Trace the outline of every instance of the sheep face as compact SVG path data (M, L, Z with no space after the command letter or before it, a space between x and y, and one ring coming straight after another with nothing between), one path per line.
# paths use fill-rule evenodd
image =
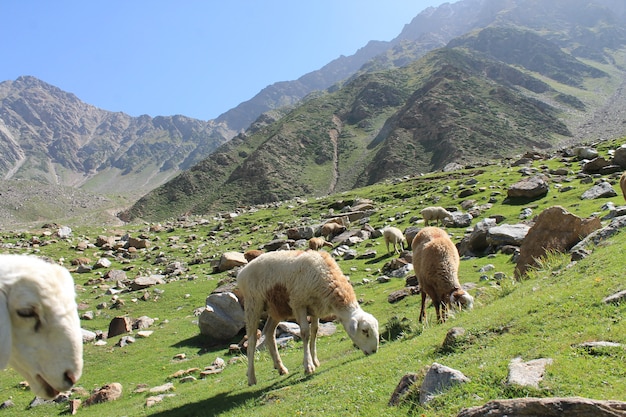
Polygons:
M350 319L349 325L346 329L348 334L356 346L358 347L367 355L378 352L379 337L378 322L374 316L361 310L359 313Z
M29 261L7 265L12 262L0 262L0 281L10 274L14 280L11 285L0 286L0 369L10 365L26 378L32 390L36 395L46 398L54 398L61 391L69 390L82 374L83 361L82 356L82 334L76 306L73 280L68 271L59 266L50 264L34 259L32 266Z
M471 310L473 307L473 297L468 293L462 290L458 290L453 292L450 296L450 304L454 307L460 310L463 309Z

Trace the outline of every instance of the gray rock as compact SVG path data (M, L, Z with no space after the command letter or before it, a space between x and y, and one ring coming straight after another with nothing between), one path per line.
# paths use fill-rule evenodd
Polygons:
M493 400L482 406L463 409L458 413L457 417L532 417L536 416L547 417L612 417L625 416L626 402L607 400L596 400L579 397L567 397L565 398L521 398L498 400Z
M522 224L508 225L510 224L504 224L490 228L487 233L486 240L488 244L495 247L499 247L505 245L509 245L520 246L527 234L530 228L528 225Z
M528 386L536 388L539 388L539 383L543 378L546 366L552 363L552 359L548 358L537 359L526 362L523 362L521 358L513 358L509 364L509 372L507 380L507 383L513 385Z
M229 292L210 294L206 300L206 309L199 315L198 324L201 334L208 337L213 340L226 341L231 339L238 334L240 330L244 328L245 324L244 311L235 294Z
M549 189L549 186L546 179L543 175L536 175L532 177L526 178L510 186L507 192L507 196L510 198L536 198L541 197L547 194Z
M611 184L607 182L602 182L592 187L586 191L582 194L581 199L587 199L608 198L617 196L617 192L616 192Z
M452 386L457 384L469 382L470 380L461 372L437 363L433 363L429 369L420 388L420 403L425 404L430 401L438 394Z

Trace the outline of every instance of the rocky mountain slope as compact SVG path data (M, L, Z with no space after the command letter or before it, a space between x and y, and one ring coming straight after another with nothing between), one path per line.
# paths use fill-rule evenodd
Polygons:
M608 109L607 104L624 99L621 87L625 80L623 49L626 45L616 16L601 8L602 13L588 17L593 28L618 35L623 40L616 44L612 41L593 57L578 57L566 46L576 44L578 53L598 40L597 31L588 37L580 35L580 23L564 14L565 23L559 21L554 30L572 29L574 35L567 37L548 30L542 32L511 26L493 26L471 32L403 67L376 71L363 71L348 82L306 100L292 111L272 123L263 123L219 149L207 159L142 198L126 213L124 218L156 219L184 213L201 213L240 205L264 203L304 195L324 195L403 176L443 169L449 164L475 164L534 149L545 150L567 143L598 140L595 134L580 128L588 125L589 118ZM383 57L390 62L399 62L407 49L395 48ZM626 134L626 127L616 117L613 133ZM523 5L521 1L506 4ZM496 15L502 19L502 9Z
M109 193L114 192L139 196L166 181L182 169L187 169L208 155L226 140L215 123L196 120L182 116L160 117L131 117L125 114L105 111L80 101L77 97L33 77L24 76L14 81L0 82L0 174L4 180L16 179L35 180L50 184L80 187L85 190Z

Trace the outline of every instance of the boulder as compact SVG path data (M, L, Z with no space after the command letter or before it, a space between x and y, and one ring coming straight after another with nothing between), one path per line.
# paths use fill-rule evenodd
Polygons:
M132 323L130 317L119 316L112 319L109 325L108 334L107 338L110 338L122 334L128 333L132 331Z
M165 283L163 275L154 274L149 276L141 276L134 279L130 284L130 290L135 291L141 290L155 285L161 285Z
M487 236L489 229L496 226L496 220L492 218L485 218L477 223L474 227L471 233L464 237L458 245L459 253L462 256L472 256L481 254L488 248L489 244L487 241Z
M512 359L509 365L509 371L507 379L507 383L510 385L529 386L538 389L539 387L539 383L543 378L546 366L552 363L552 359L548 358L535 359L524 363L520 357Z
M510 224L503 224L488 229L486 237L486 242L493 247L499 247L509 245L520 246L524 240L530 228L528 225L522 224L508 225Z
M445 226L461 228L462 227L470 227L473 217L470 213L466 213L458 211L454 211L456 212L451 212L451 215L442 221Z
M615 150L612 161L612 164L619 165L622 169L626 169L626 145L621 146Z
M584 219L568 212L562 206L553 206L543 211L537 218L534 225L528 232L520 248L520 255L515 270L516 279L522 277L529 267L536 265L536 260L545 255L547 251L567 252L589 234L601 227L600 219L596 217Z
M574 149L574 153L579 160L583 160L585 159L590 160L595 158L599 155L597 150L593 148L584 146L582 146Z
M237 252L224 252L221 257L218 266L218 270L221 272L227 271L239 266L242 266L248 263L243 253Z
M617 192L616 192L611 184L603 181L587 190L582 194L581 199L587 199L608 198L617 196Z
M454 385L471 381L464 374L459 371L434 362L433 365L429 368L420 388L420 404L425 404L429 402L437 395Z
M84 402L86 406L100 403L113 401L119 399L122 394L122 384L114 382L114 383L108 384L100 388Z
M208 337L212 340L221 341L228 341L238 334L245 325L244 311L235 294L228 292L210 294L206 300L206 307L199 317L198 324L201 334Z
M599 173L603 168L611 164L611 163L602 157L597 157L589 161L583 165L582 170L585 173L591 174L595 173Z
M549 185L544 175L536 175L531 177L525 178L518 182L510 186L507 192L507 197L512 198L528 198L532 199L544 196L548 193Z
M457 417L481 417L485 416L496 417L532 417L536 416L549 417L605 417L626 416L626 402L607 400L596 400L579 397L551 398L528 398L522 398L495 400L491 401L483 406L474 407L463 409L458 413Z

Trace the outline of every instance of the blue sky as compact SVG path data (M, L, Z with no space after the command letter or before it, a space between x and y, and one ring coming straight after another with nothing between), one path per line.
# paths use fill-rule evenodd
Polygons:
M128 0L88 1L0 0L0 37L3 41L0 50L0 81L13 80L22 75L31 75L71 93L83 101L108 111L121 111L136 117L144 113L151 116L180 114L204 120L212 119L240 103L251 98L263 88L275 82L293 80L324 65L342 55L351 55L370 40L390 41L420 12L428 7L443 4L445 0L319 0L312 1L262 0Z

